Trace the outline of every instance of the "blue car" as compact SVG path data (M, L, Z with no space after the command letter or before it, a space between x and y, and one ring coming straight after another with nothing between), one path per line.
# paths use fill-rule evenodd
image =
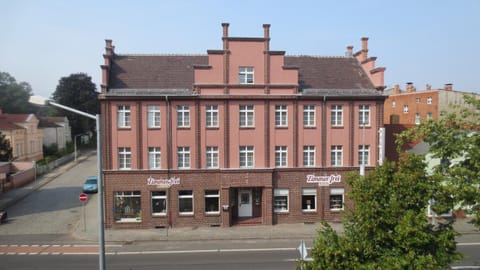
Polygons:
M95 176L89 176L86 180L83 186L83 192L86 193L97 193L98 191L97 177Z

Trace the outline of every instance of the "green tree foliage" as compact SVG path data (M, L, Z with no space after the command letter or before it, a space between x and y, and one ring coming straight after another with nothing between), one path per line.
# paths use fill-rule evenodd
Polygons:
M99 111L99 103L97 97L96 86L92 81L91 77L84 73L76 73L60 79L57 87L51 98L58 103L91 114L97 114ZM57 109L57 115L62 116L67 116L70 122L72 129L72 135L77 134L85 133L89 131L93 131L95 127L95 120L90 119L75 113L60 109Z
M340 235L327 224L319 232L311 253L313 262L304 262L304 269L449 269L449 264L462 256L455 251L455 232L450 221L433 225L427 219L426 210L430 198L434 197L439 192L437 179L426 176L424 169L425 165L420 156L410 155L400 161L398 165L388 162L369 173L364 177L353 174L348 177L347 182L351 187L350 197L355 207L347 209L344 215L344 234ZM440 201L438 205L445 208L449 207L448 202Z
M4 162L11 161L13 158L13 153L12 148L10 144L10 141L6 139L6 136L0 132L0 161Z
M439 164L435 166L430 174L440 180L444 188L443 193L445 198L448 198L453 201L455 209L467 209L469 213L473 215L472 223L480 228L480 135L479 131L480 127L480 99L465 94L464 98L467 106L463 106L463 109L458 109L438 120L431 120L423 122L418 126L401 134L397 138L397 144L400 146L405 143L422 139L430 145L429 153L432 158L440 160Z
M5 113L20 114L27 113L31 113L35 111L35 109L28 101L31 95L32 91L31 87L28 83L24 82L17 82L14 77L9 74L5 72L0 72L0 107Z

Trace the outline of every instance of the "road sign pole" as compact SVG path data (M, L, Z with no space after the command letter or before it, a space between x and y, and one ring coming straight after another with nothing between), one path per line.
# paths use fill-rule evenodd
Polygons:
M85 206L85 202L81 203L83 204L83 214L84 232L86 231L86 213Z

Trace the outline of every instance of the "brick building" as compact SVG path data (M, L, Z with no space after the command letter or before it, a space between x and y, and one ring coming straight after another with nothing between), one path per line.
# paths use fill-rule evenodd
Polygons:
M383 127L383 69L372 67L372 59L367 57L367 43L365 38L361 52L354 55L350 45L345 57L286 56L284 51L270 51L270 25L264 24L264 37L229 37L228 24L223 23L222 50L207 50L207 55L146 55L116 54L111 40L107 40L104 58L102 92L100 96L103 134L103 155L106 213L106 226L116 228L147 228L173 226L228 226L244 223L271 225L281 223L312 222L323 220L338 220L343 209L348 188L345 183L346 174L353 170L358 171L361 163L371 169L383 155L378 146L379 129ZM356 57L371 59L362 64Z

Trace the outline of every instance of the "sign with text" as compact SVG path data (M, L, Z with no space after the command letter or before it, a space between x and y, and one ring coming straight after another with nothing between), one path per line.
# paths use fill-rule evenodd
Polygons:
M327 186L336 183L340 183L341 181L341 175L335 175L333 174L329 176L323 176L307 175L306 180L307 183L318 183L319 186Z
M147 179L147 185L153 185L165 187L169 187L173 185L177 185L180 184L180 178L177 177L165 178L156 179L151 176Z

